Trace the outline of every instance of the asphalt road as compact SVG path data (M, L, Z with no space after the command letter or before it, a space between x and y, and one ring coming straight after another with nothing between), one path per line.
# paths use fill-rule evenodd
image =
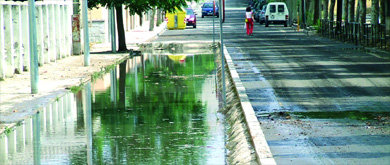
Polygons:
M253 36L246 36L244 26L245 1L229 0L226 6L226 19L224 25L224 37L225 45L234 62L252 105L255 110L271 150L278 164L390 164L390 57L362 51L356 46L315 36L308 36L304 33L296 31L290 27L283 27L283 25L271 25L267 28L256 22ZM156 42L171 41L186 42L201 41L212 42L212 18L198 18L198 29L189 28L182 31L166 31Z
M290 27L283 27L283 25L271 25L268 29L259 24L255 24L254 36L246 37L243 27L243 20L244 10L228 9L224 27L225 44L238 70L241 80L246 88L248 96L256 112L272 152L278 164L390 164L390 59L377 57L376 54L368 53L358 50L356 46L296 32Z

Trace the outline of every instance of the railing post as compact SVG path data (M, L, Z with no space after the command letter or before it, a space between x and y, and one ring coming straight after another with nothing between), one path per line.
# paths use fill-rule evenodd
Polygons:
M6 69L5 60L6 55L5 54L5 40L4 35L5 37L4 28L0 28L0 80L5 79L5 73ZM3 5L0 5L0 18L4 18L4 16ZM0 19L0 27L4 27L4 19ZM1 136L0 138L1 140Z
M89 39L88 22L88 12L87 14L88 8L88 0L83 0L82 6L83 22L84 40L84 66L89 66L90 61L89 46Z
M5 54L5 75L6 77L10 77L13 76L14 72L13 73L14 65L14 57L13 59L14 51L14 37L12 25L12 6L10 5L5 5L3 6L4 14L4 24L5 44Z
M109 6L108 13L109 17L108 15L109 28L110 36L111 46L112 52L116 53L116 33L115 16L115 8L111 6L110 8Z
M60 53L62 58L65 58L66 57L65 50L65 39L66 31L64 27L65 21L64 16L64 12L63 7L64 9L64 4L60 4L59 6L58 4L58 9L59 9L58 13L59 17L59 28L61 33L60 34Z
M22 26L22 34L24 38L23 41L23 62L24 67L23 70L25 71L29 71L30 69L30 60L29 56L30 54L29 37L29 26L26 25L29 25L28 11L28 7L27 5L23 5L21 9L22 15L23 15L22 20L22 24L27 26Z
M45 62L44 53L44 45L43 43L45 39L43 33L43 15L42 11L43 3L42 5L36 6L36 11L37 21L36 19L37 25L37 45L38 59L39 57L38 62L39 66L43 66L44 63L47 63Z
M14 45L15 53L13 56L15 63L15 69L14 67L15 73L21 74L23 70L23 63L22 44L22 36L21 32L22 30L21 15L21 11L20 9L21 3L17 3L17 4L13 6L13 27L12 27L14 30Z
M35 0L29 0L29 25L30 45L30 68L31 88L31 93L34 94L38 93L39 75L38 68L38 64L37 45L36 27L35 10Z
M54 15L50 16L54 18L53 24L54 22L55 32L55 41L56 45L55 47L56 51L56 55L57 59L61 59L62 58L61 49L61 36L63 32L61 30L60 20L59 13L59 4L55 4L54 6L53 4L53 14Z
M72 43L72 23L71 10L69 9L72 9L70 5L71 4L67 4L65 10L66 19L67 27L66 25L67 29L66 27L67 33L67 52L70 57L72 54L72 46L73 48Z
M68 56L67 49L67 43L66 38L68 34L67 33L66 24L67 26L66 18L66 14L65 10L66 4L64 4L60 6L61 26L62 31L61 40L61 52L63 56L63 57L67 57Z
M54 6L53 4L49 4L48 7L48 12L49 26L50 36L49 34L50 40L50 44L49 49L51 57L51 62L56 62L57 58L57 52L56 45L57 47L56 38L56 32L55 27L56 29L55 21L55 17Z
M51 62L52 56L51 46L52 46L51 40L50 29L50 22L49 18L50 16L49 9L49 5L47 4L42 4L42 25L43 46L43 51L45 64Z

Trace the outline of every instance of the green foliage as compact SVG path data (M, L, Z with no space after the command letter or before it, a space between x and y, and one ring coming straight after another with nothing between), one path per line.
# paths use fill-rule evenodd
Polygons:
M82 88L83 90L84 84L82 84L78 86L73 86L70 88L71 92L76 93L78 93Z
M319 20L318 18L317 23L315 27L317 33L321 33L321 28L322 26L320 18Z
M308 11L310 12L306 12L306 22L308 26L311 26L317 24L313 21L314 19L314 11L310 10Z
M98 8L99 6L108 7L112 6L115 7L119 7L123 5L129 10L131 15L137 14L141 15L143 13L153 8L157 8L161 9L165 11L174 11L176 7L182 7L187 6L186 4L187 0L92 0L88 1L88 6L91 8ZM194 1L198 2L198 0L191 0L189 1Z
M5 129L4 132L6 134L12 133L11 132L12 130L13 129L6 126L4 129Z

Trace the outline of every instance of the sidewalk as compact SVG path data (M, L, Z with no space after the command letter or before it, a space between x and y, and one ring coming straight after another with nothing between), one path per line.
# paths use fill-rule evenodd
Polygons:
M91 46L90 61L90 66L84 67L83 63L84 59L83 55L77 56L73 56L58 60L56 63L49 63L39 68L39 93L33 95L30 91L30 73L26 72L16 75L12 78L8 78L3 81L0 81L0 134L16 125L19 122L29 117L37 112L45 105L55 100L58 96L68 92L72 86L79 86L81 83L89 81L92 75L97 72L101 72L103 68L120 63L129 57L127 53L110 53L111 49L110 44L100 44ZM165 22L153 30L155 31L150 32L146 29L139 29L130 32L126 32L126 36L128 49L138 49L137 44L147 42L156 39L159 35L165 31L166 24Z
M128 49L138 49L137 43L138 44L148 42L149 42L155 39L165 31L167 22L163 22L160 26L154 28L154 31L150 32L148 26L143 26L128 32L126 32L126 44ZM91 47L91 52L102 52L111 51L111 44L109 43L103 43L101 44L96 44L92 46Z

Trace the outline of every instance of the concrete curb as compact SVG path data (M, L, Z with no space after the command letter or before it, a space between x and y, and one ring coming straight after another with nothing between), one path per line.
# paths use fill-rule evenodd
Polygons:
M230 55L225 46L224 45L223 50L225 55L225 59L231 76L234 84L238 93L244 116L247 125L249 130L249 134L252 140L252 144L256 153L256 155L259 164L264 165L276 165L276 161L274 159L269 147L262 130L259 122L256 116L253 108L246 93L246 90L241 81L238 73L235 67Z

